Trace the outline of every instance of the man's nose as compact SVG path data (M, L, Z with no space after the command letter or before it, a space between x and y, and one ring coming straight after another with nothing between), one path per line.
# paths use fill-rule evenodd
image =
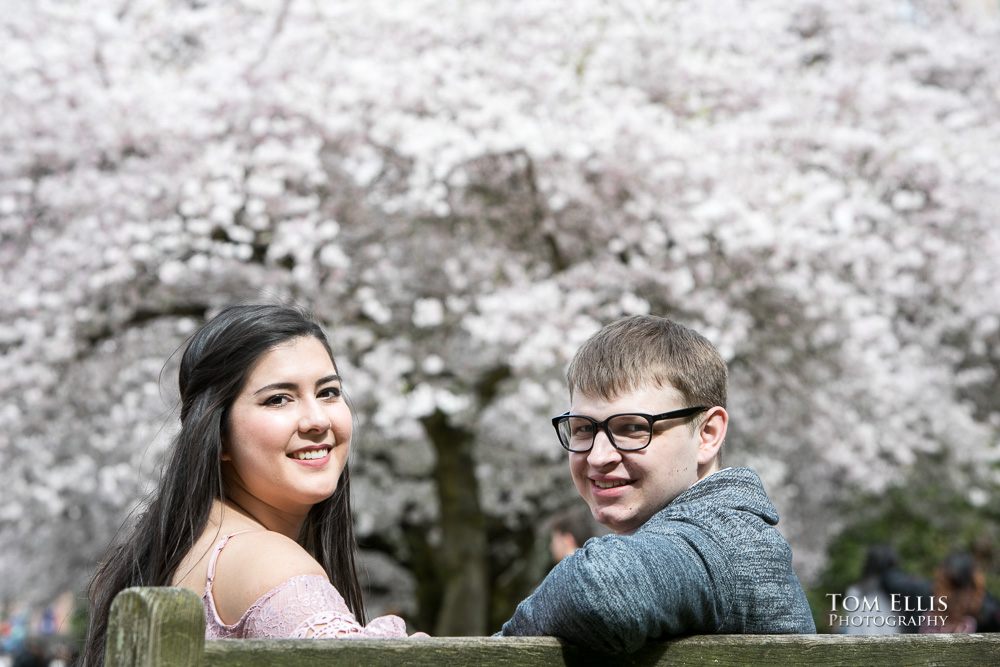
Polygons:
M588 455L588 461L593 467L598 467L617 462L621 459L621 454L613 445L605 428L599 428L596 433L592 447Z

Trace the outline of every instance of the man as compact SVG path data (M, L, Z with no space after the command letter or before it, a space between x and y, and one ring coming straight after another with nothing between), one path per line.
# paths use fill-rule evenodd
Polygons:
M720 455L728 424L726 405L727 368L714 346L696 332L660 317L636 316L613 323L590 338L576 354L567 372L572 409L553 420L561 445L568 450L572 479L596 520L614 533L590 541L558 564L531 596L522 602L499 635L553 635L604 652L634 652L648 640L679 635L713 633L812 633L816 630L803 590L792 568L790 547L774 527L779 517L755 472L745 468L720 468Z

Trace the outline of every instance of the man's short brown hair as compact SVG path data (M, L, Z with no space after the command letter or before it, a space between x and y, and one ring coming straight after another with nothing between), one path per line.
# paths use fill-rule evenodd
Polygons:
M574 356L567 373L570 397L576 392L609 400L647 386L672 386L682 395L685 405L678 407L708 406L726 407L728 371L724 360L708 340L693 330L665 318L648 315L640 315L621 319L606 326L586 341Z

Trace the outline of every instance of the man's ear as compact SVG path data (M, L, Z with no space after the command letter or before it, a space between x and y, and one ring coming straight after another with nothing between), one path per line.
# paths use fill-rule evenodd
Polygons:
M704 466L709 464L717 458L726 435L728 426L728 412L720 406L714 406L708 410L702 420L698 430L699 451L698 456L698 466Z

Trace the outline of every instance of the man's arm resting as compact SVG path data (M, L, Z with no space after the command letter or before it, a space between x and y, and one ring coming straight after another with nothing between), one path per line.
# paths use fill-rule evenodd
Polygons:
M559 563L531 597L522 602L500 633L504 635L553 635L578 645L609 653L634 652L650 639L666 636L715 631L719 626L716 595L701 560L689 545L681 540L657 545L656 553L651 553L632 540L615 537L594 542Z

